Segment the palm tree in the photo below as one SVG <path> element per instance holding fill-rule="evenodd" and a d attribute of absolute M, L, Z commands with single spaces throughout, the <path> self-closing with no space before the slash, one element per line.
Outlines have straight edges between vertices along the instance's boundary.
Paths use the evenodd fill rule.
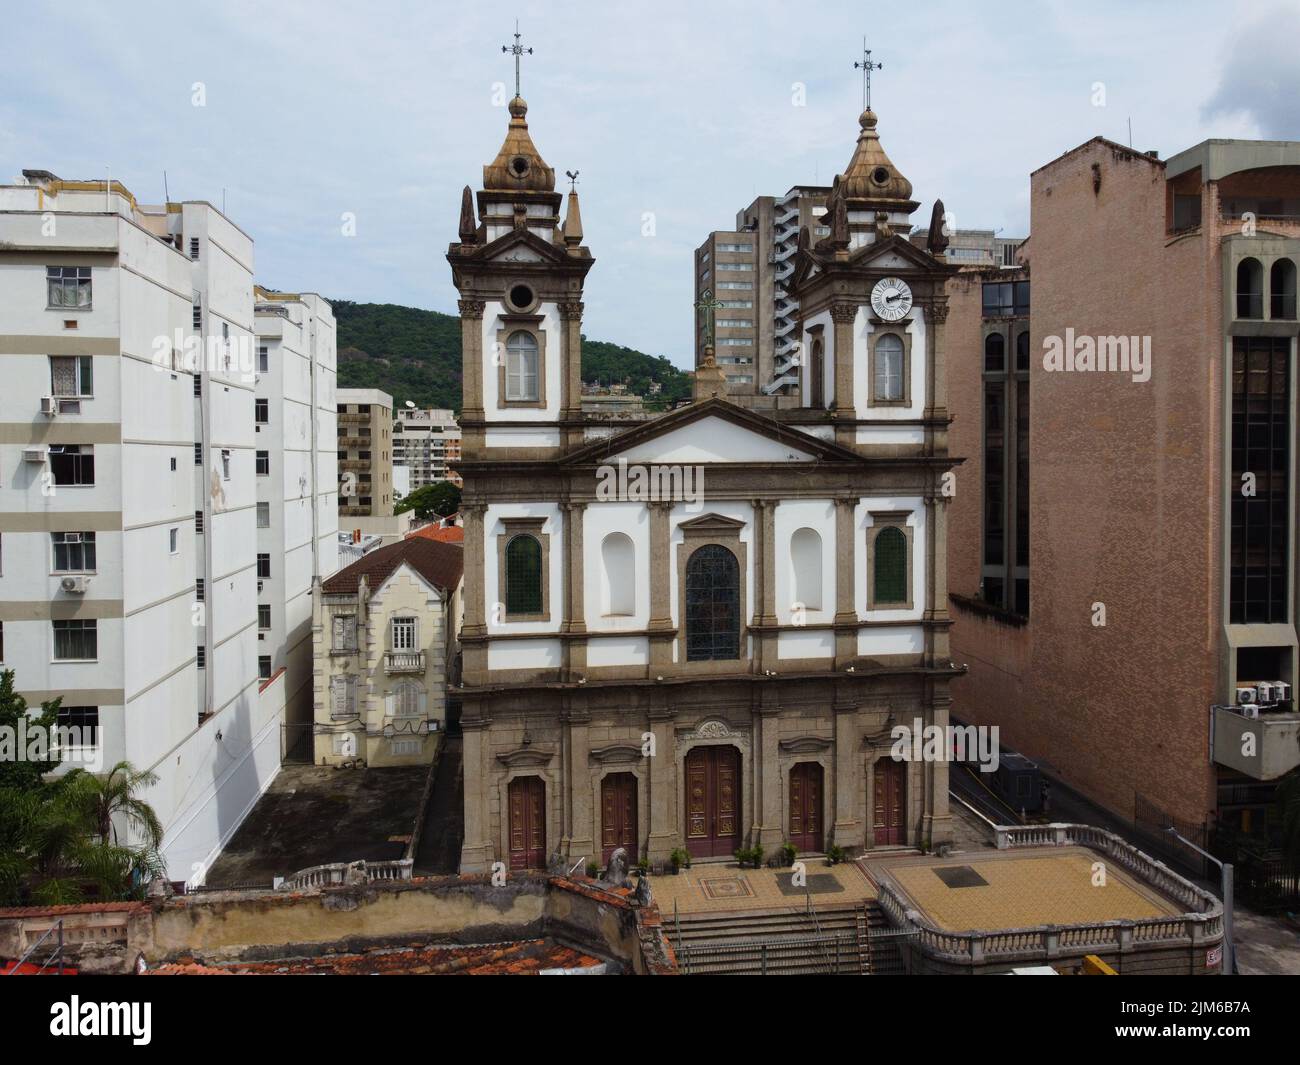
<path fill-rule="evenodd" d="M 112 767 L 106 775 L 96 775 L 77 768 L 70 772 L 61 781 L 61 788 L 70 803 L 80 808 L 86 822 L 98 836 L 101 845 L 118 844 L 116 814 L 127 828 L 138 830 L 146 848 L 156 850 L 161 844 L 163 833 L 161 824 L 151 807 L 136 795 L 137 791 L 157 784 L 159 777 L 149 770 L 138 771 L 128 761 L 121 761 Z"/>

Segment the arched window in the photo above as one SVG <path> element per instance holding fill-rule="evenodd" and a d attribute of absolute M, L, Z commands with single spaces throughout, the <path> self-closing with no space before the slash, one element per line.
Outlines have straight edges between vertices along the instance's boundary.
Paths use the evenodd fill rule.
<path fill-rule="evenodd" d="M 984 368 L 986 372 L 1006 372 L 1006 345 L 1004 336 L 999 332 L 989 333 L 985 340 L 985 364 Z"/>
<path fill-rule="evenodd" d="M 1245 258 L 1239 264 L 1237 270 L 1237 318 L 1263 318 L 1263 302 L 1262 293 L 1263 273 L 1261 263 L 1256 258 Z"/>
<path fill-rule="evenodd" d="M 1016 336 L 1015 349 L 1015 370 L 1021 372 L 1027 372 L 1029 368 L 1029 347 L 1030 341 L 1029 332 L 1026 330 L 1021 332 Z"/>
<path fill-rule="evenodd" d="M 903 530 L 895 526 L 886 526 L 877 533 L 874 543 L 873 601 L 876 606 L 908 602 L 907 585 L 907 539 Z"/>
<path fill-rule="evenodd" d="M 739 568 L 735 555 L 725 547 L 715 544 L 706 544 L 695 551 L 687 562 L 685 582 L 685 621 L 687 661 L 735 659 L 739 657 L 740 610 L 739 605 Z"/>
<path fill-rule="evenodd" d="M 822 539 L 814 529 L 804 527 L 795 531 L 791 539 L 790 550 L 793 601 L 807 610 L 821 610 L 823 587 L 822 564 Z"/>
<path fill-rule="evenodd" d="M 1294 319 L 1296 315 L 1296 268 L 1291 259 L 1281 258 L 1273 263 L 1270 273 L 1270 289 L 1271 297 L 1270 318 L 1275 319 Z"/>
<path fill-rule="evenodd" d="M 391 715 L 398 718 L 410 718 L 425 717 L 426 711 L 423 687 L 414 681 L 406 680 L 399 683 L 394 689 L 392 695 Z"/>
<path fill-rule="evenodd" d="M 518 330 L 510 334 L 507 340 L 506 401 L 535 401 L 539 398 L 538 381 L 538 346 L 536 338 L 528 331 Z"/>
<path fill-rule="evenodd" d="M 824 343 L 819 336 L 812 343 L 809 377 L 809 407 L 817 409 L 825 409 L 825 401 L 824 374 L 825 376 Z"/>
<path fill-rule="evenodd" d="M 899 401 L 904 398 L 903 379 L 904 347 L 902 339 L 895 333 L 884 333 L 877 339 L 875 345 L 874 388 L 876 401 Z"/>
<path fill-rule="evenodd" d="M 529 534 L 518 534 L 510 539 L 505 549 L 505 594 L 507 614 L 534 614 L 542 612 L 542 548 L 537 538 Z"/>
<path fill-rule="evenodd" d="M 607 535 L 602 541 L 601 552 L 603 566 L 602 611 L 605 615 L 629 616 L 635 614 L 635 593 L 636 589 L 635 550 L 632 540 L 625 533 L 615 532 Z"/>

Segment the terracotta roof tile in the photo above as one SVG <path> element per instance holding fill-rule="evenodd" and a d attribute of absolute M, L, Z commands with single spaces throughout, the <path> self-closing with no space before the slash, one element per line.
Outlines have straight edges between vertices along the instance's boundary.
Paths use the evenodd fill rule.
<path fill-rule="evenodd" d="M 464 528 L 460 526 L 443 527 L 436 524 L 430 524 L 407 534 L 407 539 L 416 538 L 422 538 L 444 543 L 462 544 L 464 540 Z"/>
<path fill-rule="evenodd" d="M 418 537 L 405 539 L 369 552 L 353 563 L 324 581 L 323 589 L 326 594 L 348 594 L 357 592 L 361 577 L 365 576 L 372 590 L 382 584 L 404 561 L 437 587 L 445 591 L 457 587 L 463 572 L 463 548 L 458 545 Z"/>

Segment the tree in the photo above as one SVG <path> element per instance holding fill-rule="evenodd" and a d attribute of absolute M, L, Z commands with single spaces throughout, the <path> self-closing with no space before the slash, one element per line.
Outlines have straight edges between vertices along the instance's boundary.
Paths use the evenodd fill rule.
<path fill-rule="evenodd" d="M 0 788 L 24 790 L 39 787 L 43 776 L 57 766 L 57 761 L 48 757 L 52 747 L 60 698 L 42 704 L 41 714 L 31 714 L 24 698 L 14 691 L 14 670 L 1 670 L 0 675 Z M 43 729 L 46 739 L 40 750 L 48 756 L 42 761 L 29 761 L 26 754 L 39 748 L 26 741 Z"/>
<path fill-rule="evenodd" d="M 416 517 L 426 521 L 436 517 L 446 517 L 459 511 L 462 491 L 451 481 L 439 481 L 416 489 L 404 497 L 395 507 L 395 513 L 402 513 L 413 510 Z"/>
<path fill-rule="evenodd" d="M 1276 799 L 1281 813 L 1281 840 L 1283 863 L 1288 873 L 1293 876 L 1300 875 L 1300 768 L 1291 772 L 1279 782 L 1276 792 Z"/>

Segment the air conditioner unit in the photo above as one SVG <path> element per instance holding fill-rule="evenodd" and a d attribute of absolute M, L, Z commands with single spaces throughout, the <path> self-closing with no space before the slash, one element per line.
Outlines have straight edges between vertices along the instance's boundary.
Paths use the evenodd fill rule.
<path fill-rule="evenodd" d="M 58 413 L 58 402 L 56 398 L 51 396 L 46 396 L 41 398 L 40 403 L 40 409 L 42 414 L 52 417 Z"/>
<path fill-rule="evenodd" d="M 89 583 L 89 578 L 85 576 L 77 575 L 64 576 L 61 580 L 61 587 L 66 592 L 77 594 L 85 594 Z"/>
<path fill-rule="evenodd" d="M 43 447 L 38 446 L 34 447 L 25 447 L 23 450 L 23 457 L 24 461 L 36 463 L 44 463 L 47 458 L 47 449 Z"/>
<path fill-rule="evenodd" d="M 1264 705 L 1271 704 L 1274 700 L 1273 686 L 1271 682 L 1266 681 L 1256 682 L 1256 698 L 1255 702 L 1260 705 Z"/>
<path fill-rule="evenodd" d="M 1252 719 L 1258 719 L 1260 711 L 1258 704 L 1243 704 L 1238 708 L 1244 717 Z"/>
<path fill-rule="evenodd" d="M 1249 705 L 1256 703 L 1257 691 L 1256 687 L 1238 687 L 1236 690 L 1236 701 L 1238 705 Z"/>
<path fill-rule="evenodd" d="M 1273 690 L 1273 694 L 1275 701 L 1282 702 L 1288 700 L 1291 696 L 1291 684 L 1278 680 L 1272 682 Z"/>

